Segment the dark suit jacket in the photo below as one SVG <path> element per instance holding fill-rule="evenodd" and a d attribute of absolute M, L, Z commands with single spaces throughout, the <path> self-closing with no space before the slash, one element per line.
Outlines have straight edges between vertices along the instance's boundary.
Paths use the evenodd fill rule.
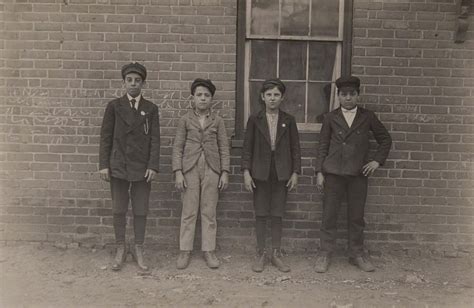
<path fill-rule="evenodd" d="M 361 174 L 362 168 L 369 160 L 369 131 L 372 131 L 375 138 L 379 146 L 373 159 L 383 166 L 391 147 L 392 141 L 391 137 L 384 125 L 380 122 L 374 112 L 359 106 L 351 128 L 349 128 L 340 108 L 328 113 L 324 118 L 320 134 L 319 146 L 316 163 L 316 172 L 329 173 L 339 175 L 357 175 Z"/>
<path fill-rule="evenodd" d="M 158 107 L 151 102 L 146 100 L 142 97 L 139 103 L 138 110 L 135 114 L 131 108 L 126 94 L 125 96 L 115 99 L 108 103 L 104 115 L 101 130 L 99 157 L 99 170 L 109 168 L 111 176 L 130 181 L 140 181 L 144 179 L 146 169 L 152 169 L 158 172 L 160 152 L 160 133 Z"/>
<path fill-rule="evenodd" d="M 258 114 L 249 116 L 247 124 L 242 154 L 241 170 L 248 169 L 254 179 L 264 181 L 269 179 L 271 159 L 271 143 L 269 129 L 265 111 L 260 111 Z M 300 173 L 301 169 L 301 156 L 298 131 L 294 117 L 280 110 L 278 120 L 275 144 L 275 162 L 278 179 L 281 181 L 288 180 L 293 172 Z"/>

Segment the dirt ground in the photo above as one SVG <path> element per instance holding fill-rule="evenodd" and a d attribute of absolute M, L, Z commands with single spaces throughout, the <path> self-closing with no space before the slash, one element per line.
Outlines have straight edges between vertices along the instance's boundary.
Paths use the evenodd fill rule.
<path fill-rule="evenodd" d="M 174 307 L 206 306 L 227 307 L 433 307 L 474 307 L 474 280 L 472 258 L 420 257 L 416 258 L 386 254 L 373 259 L 378 271 L 371 273 L 365 273 L 350 265 L 343 256 L 335 258 L 327 274 L 318 274 L 313 271 L 314 256 L 307 254 L 293 254 L 285 257 L 292 268 L 291 273 L 283 274 L 270 265 L 261 274 L 253 273 L 249 267 L 254 257 L 238 252 L 218 252 L 223 263 L 220 269 L 208 270 L 200 253 L 195 253 L 188 269 L 179 271 L 175 267 L 176 252 L 146 250 L 146 258 L 152 269 L 149 274 L 140 273 L 130 257 L 122 271 L 117 273 L 110 271 L 111 249 L 72 248 L 66 249 L 44 244 L 19 244 L 0 246 L 0 269 L 1 273 L 0 298 L 0 307 L 143 307 L 147 306 Z"/>

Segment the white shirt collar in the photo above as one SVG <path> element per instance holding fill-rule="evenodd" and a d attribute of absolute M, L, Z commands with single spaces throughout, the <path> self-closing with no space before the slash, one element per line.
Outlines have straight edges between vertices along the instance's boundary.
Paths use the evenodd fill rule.
<path fill-rule="evenodd" d="M 131 96 L 127 93 L 127 95 L 129 102 L 133 99 L 135 99 L 136 100 L 135 105 L 136 105 L 136 109 L 138 109 L 138 105 L 141 99 L 141 94 L 140 94 L 136 97 L 135 98 Z"/>
<path fill-rule="evenodd" d="M 341 108 L 342 112 L 345 113 L 356 113 L 357 111 L 357 107 L 358 109 L 357 105 L 356 107 L 350 110 L 346 109 L 342 107 Z"/>

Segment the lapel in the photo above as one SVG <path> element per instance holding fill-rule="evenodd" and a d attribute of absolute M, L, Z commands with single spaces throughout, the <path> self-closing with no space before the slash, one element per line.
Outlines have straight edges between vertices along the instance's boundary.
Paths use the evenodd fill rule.
<path fill-rule="evenodd" d="M 346 133 L 349 129 L 350 129 L 346 121 L 342 112 L 342 110 L 340 106 L 336 111 L 336 116 L 334 117 L 334 121 L 341 127 L 343 128 Z"/>
<path fill-rule="evenodd" d="M 367 118 L 367 114 L 361 107 L 357 107 L 357 111 L 353 121 L 352 125 L 347 132 L 345 136 L 345 138 L 346 138 L 352 134 L 366 119 Z M 342 110 L 341 113 L 342 115 Z"/>
<path fill-rule="evenodd" d="M 148 117 L 150 112 L 151 111 L 147 105 L 145 100 L 142 96 L 138 106 L 137 115 L 135 115 L 132 110 L 133 119 L 134 119 L 127 132 L 129 132 L 135 129 L 142 124 L 143 124 Z"/>
<path fill-rule="evenodd" d="M 257 119 L 256 124 L 257 128 L 259 129 L 261 133 L 264 137 L 268 144 L 271 145 L 271 141 L 270 136 L 268 124 L 265 111 L 263 110 L 261 110 L 258 114 L 256 118 Z"/>
<path fill-rule="evenodd" d="M 288 129 L 290 124 L 289 122 L 289 118 L 286 113 L 282 112 L 284 111 L 279 110 L 278 120 L 277 127 L 277 131 L 276 136 L 275 145 L 277 145 L 281 138 Z"/>
<path fill-rule="evenodd" d="M 186 115 L 189 120 L 189 123 L 194 127 L 198 129 L 198 130 L 202 128 L 200 124 L 198 116 L 195 113 L 193 109 L 192 109 L 188 111 L 187 115 Z"/>
<path fill-rule="evenodd" d="M 205 130 L 214 123 L 215 119 L 215 115 L 211 112 L 205 119 L 203 127 L 203 130 Z"/>
<path fill-rule="evenodd" d="M 126 95 L 122 97 L 121 97 L 118 104 L 117 108 L 117 112 L 122 119 L 127 125 L 127 126 L 131 126 L 135 120 L 135 116 L 131 108 L 127 95 Z"/>
<path fill-rule="evenodd" d="M 364 111 L 361 107 L 357 107 L 357 112 L 355 117 L 354 118 L 354 122 L 352 122 L 352 125 L 349 130 L 348 135 L 356 130 L 359 126 L 363 124 L 367 118 L 367 112 Z"/>

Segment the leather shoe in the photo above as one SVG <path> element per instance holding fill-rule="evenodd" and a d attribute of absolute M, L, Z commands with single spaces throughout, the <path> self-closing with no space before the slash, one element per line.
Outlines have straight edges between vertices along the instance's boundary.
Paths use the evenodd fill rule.
<path fill-rule="evenodd" d="M 216 269 L 219 267 L 220 263 L 220 262 L 216 255 L 214 251 L 205 251 L 204 254 L 204 258 L 208 267 L 212 269 Z"/>
<path fill-rule="evenodd" d="M 317 256 L 315 264 L 315 271 L 318 273 L 323 273 L 327 272 L 329 265 L 330 261 L 330 257 L 329 254 L 325 253 L 322 253 Z"/>
<path fill-rule="evenodd" d="M 364 255 L 364 256 L 349 257 L 349 263 L 356 266 L 363 271 L 367 272 L 371 272 L 375 271 L 375 268 L 371 261 L 369 257 Z"/>
<path fill-rule="evenodd" d="M 291 270 L 289 266 L 285 264 L 281 258 L 282 257 L 281 250 L 279 249 L 274 249 L 271 258 L 271 263 L 276 267 L 282 272 L 288 272 Z"/>
<path fill-rule="evenodd" d="M 177 260 L 177 269 L 183 269 L 187 268 L 190 262 L 190 259 L 191 251 L 180 251 L 180 253 Z"/>
<path fill-rule="evenodd" d="M 252 270 L 255 272 L 262 272 L 264 269 L 267 257 L 266 250 L 264 249 L 262 250 L 258 250 L 257 253 L 256 259 L 252 266 Z"/>
<path fill-rule="evenodd" d="M 127 250 L 125 245 L 121 245 L 117 247 L 116 252 L 116 253 L 113 264 L 112 265 L 112 270 L 117 271 L 121 270 L 122 267 L 124 262 L 126 261 L 127 255 Z"/>
<path fill-rule="evenodd" d="M 143 271 L 148 271 L 149 269 L 149 267 L 145 265 L 143 253 L 143 245 L 134 245 L 134 249 L 132 251 L 132 255 L 134 259 L 137 263 L 138 267 Z"/>

